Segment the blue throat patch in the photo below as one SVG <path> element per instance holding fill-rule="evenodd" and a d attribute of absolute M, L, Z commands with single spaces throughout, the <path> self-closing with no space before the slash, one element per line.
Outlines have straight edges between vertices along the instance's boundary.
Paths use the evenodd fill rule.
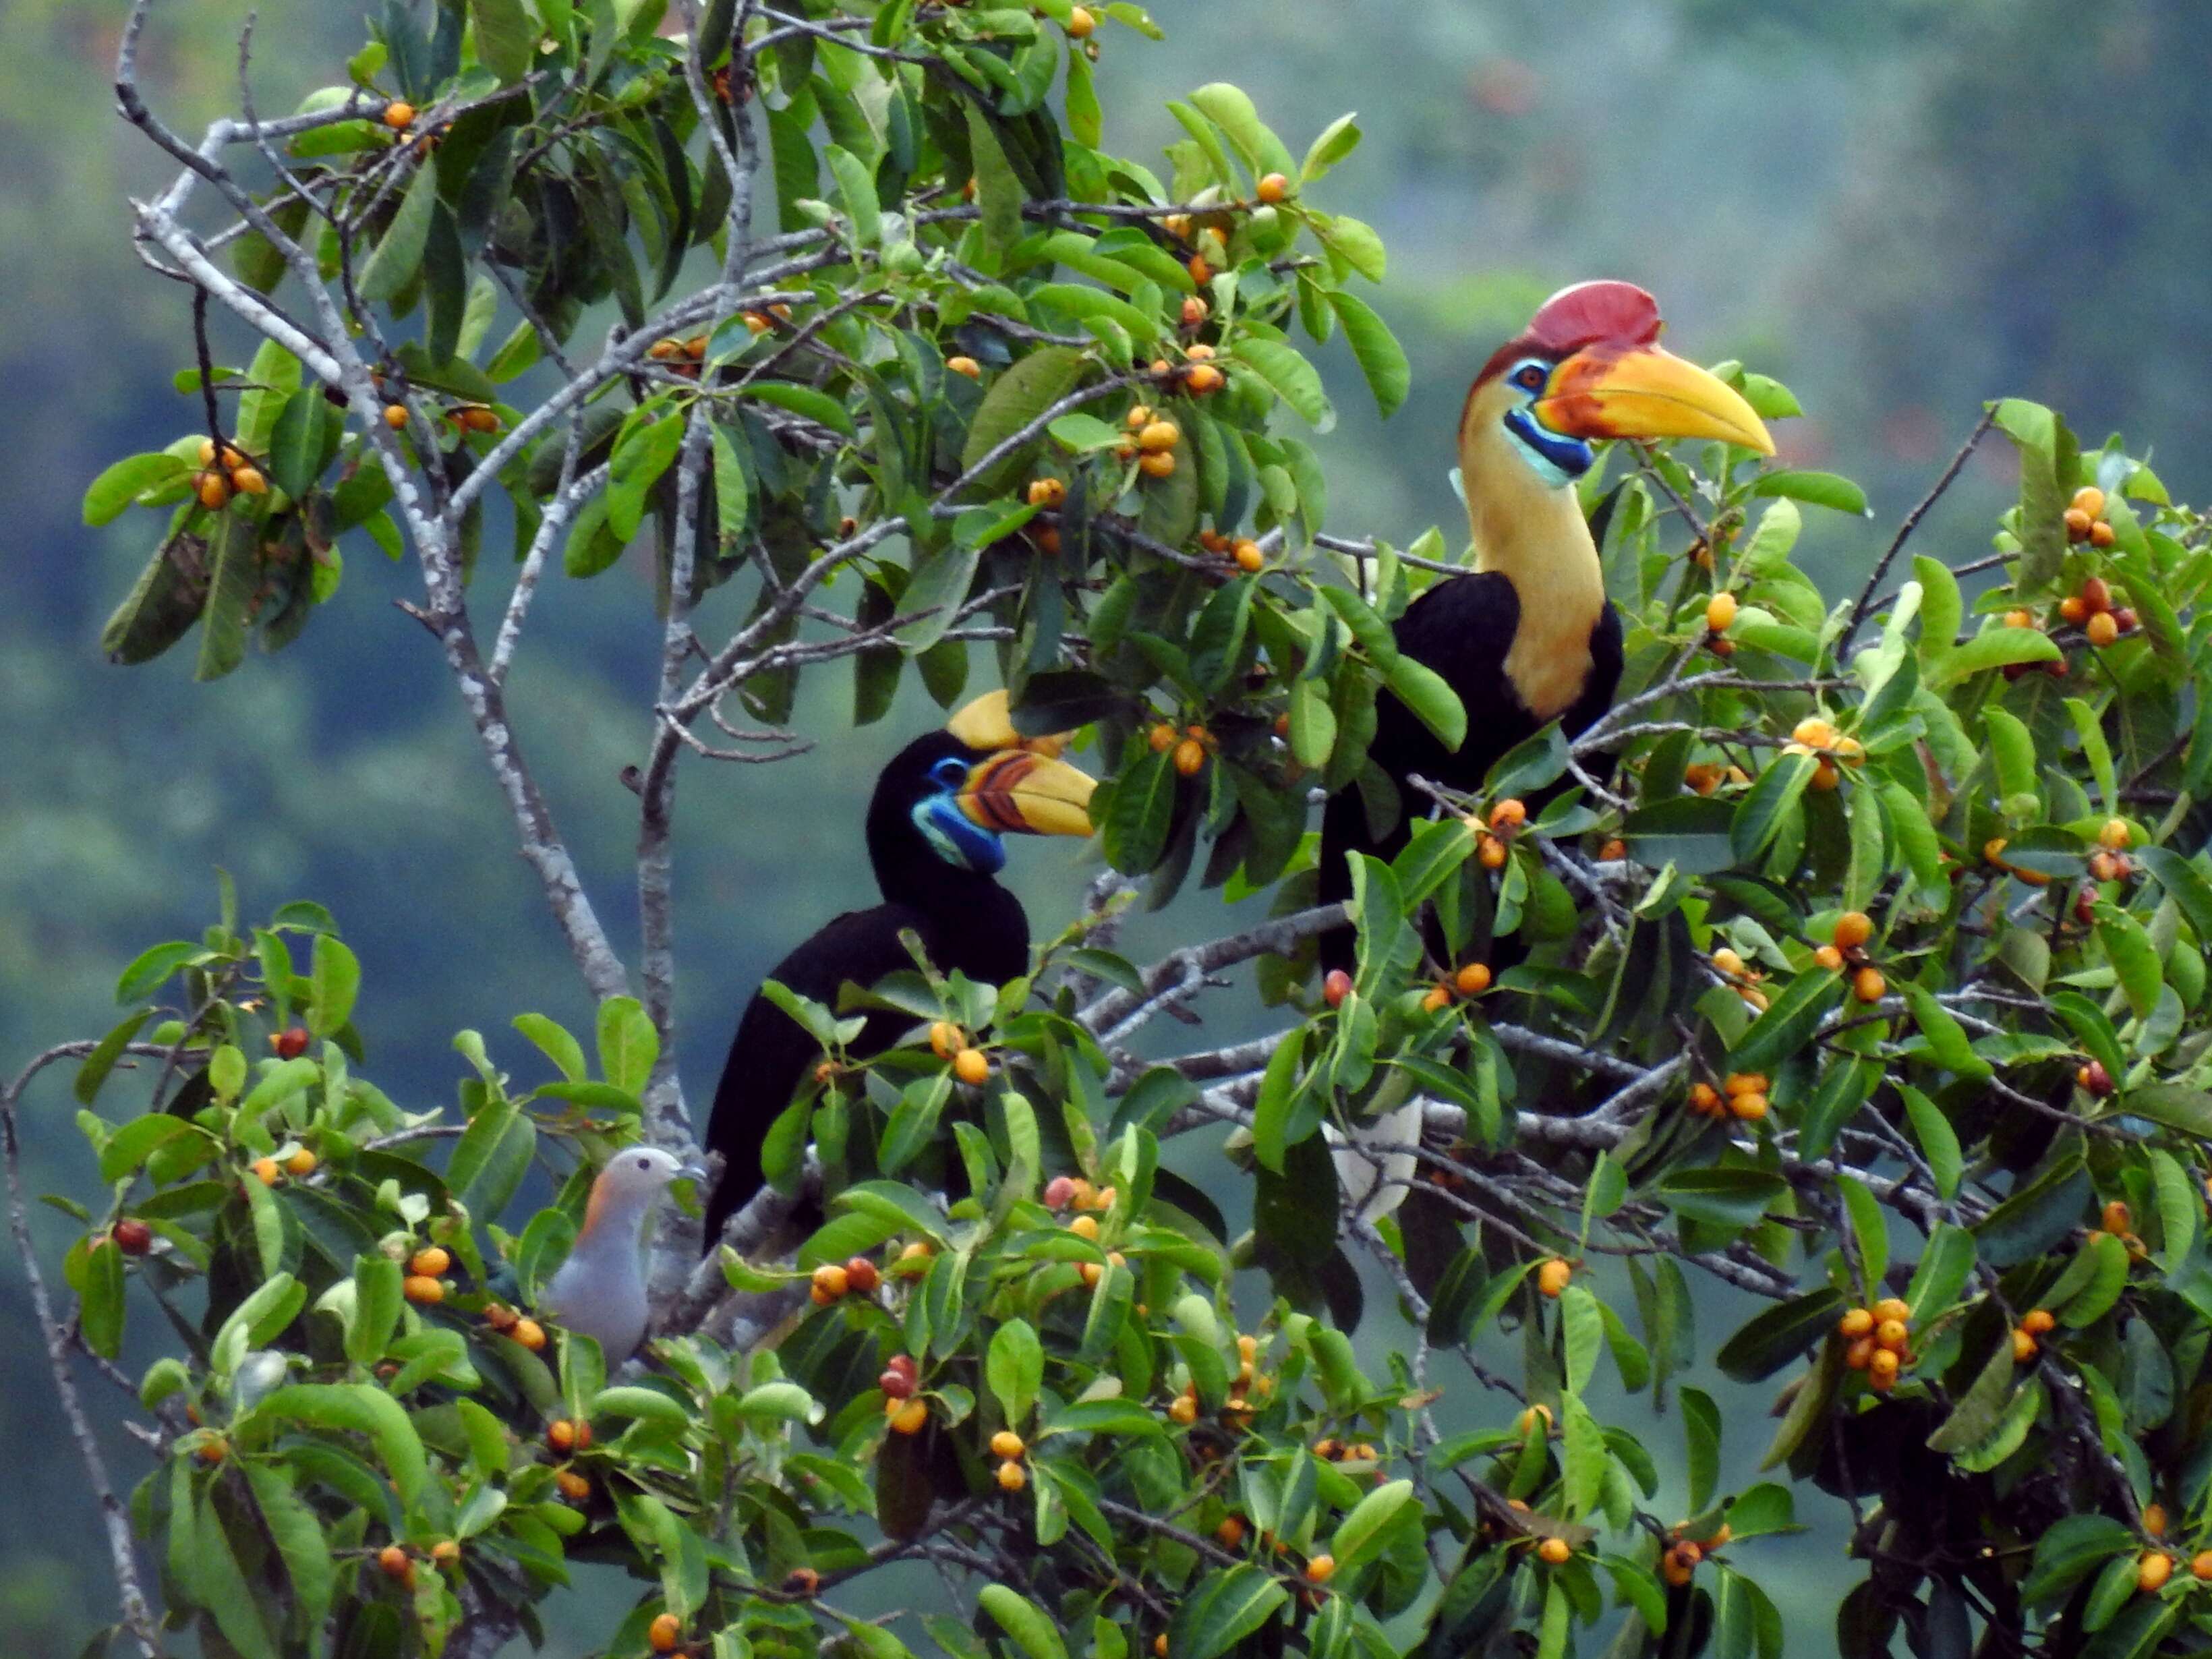
<path fill-rule="evenodd" d="M 938 856 L 949 865 L 975 873 L 994 874 L 1002 868 L 1006 858 L 1000 836 L 969 820 L 950 793 L 926 797 L 911 809 L 910 818 Z"/>
<path fill-rule="evenodd" d="M 1561 487 L 1581 477 L 1590 468 L 1595 456 L 1590 445 L 1582 440 L 1557 434 L 1542 426 L 1525 408 L 1515 408 L 1506 413 L 1503 421 L 1509 433 L 1518 440 L 1532 465 L 1553 487 Z"/>

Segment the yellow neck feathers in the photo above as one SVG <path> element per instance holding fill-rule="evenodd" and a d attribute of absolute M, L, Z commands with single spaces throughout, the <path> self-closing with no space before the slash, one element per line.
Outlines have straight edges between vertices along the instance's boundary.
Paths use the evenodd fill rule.
<path fill-rule="evenodd" d="M 1501 422 L 1515 393 L 1501 380 L 1478 388 L 1468 401 L 1459 435 L 1459 453 L 1477 570 L 1502 572 L 1513 584 L 1519 599 L 1520 621 L 1504 670 L 1523 702 L 1540 722 L 1559 715 L 1580 696 L 1590 672 L 1589 639 L 1606 604 L 1602 569 L 1574 489 L 1547 487 L 1517 453 Z"/>

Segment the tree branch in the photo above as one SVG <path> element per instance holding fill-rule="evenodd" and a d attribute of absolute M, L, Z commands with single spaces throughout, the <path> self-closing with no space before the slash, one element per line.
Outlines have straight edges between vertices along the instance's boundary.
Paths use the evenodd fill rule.
<path fill-rule="evenodd" d="M 124 1621 L 149 1659 L 156 1659 L 163 1650 L 140 1576 L 128 1512 L 117 1495 L 69 1364 L 70 1328 L 57 1316 L 30 1231 L 28 1201 L 22 1185 L 17 1108 L 28 1085 L 52 1064 L 90 1054 L 99 1044 L 92 1040 L 60 1044 L 38 1055 L 0 1092 L 0 1154 L 4 1154 L 10 1230 L 16 1244 L 51 1372 L 104 1526 L 122 1606 Z M 131 1043 L 125 1053 L 159 1058 L 167 1052 L 159 1045 Z"/>

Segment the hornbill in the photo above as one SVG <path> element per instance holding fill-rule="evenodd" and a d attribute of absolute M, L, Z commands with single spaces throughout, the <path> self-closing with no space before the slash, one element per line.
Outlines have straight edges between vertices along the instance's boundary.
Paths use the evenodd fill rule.
<path fill-rule="evenodd" d="M 1018 899 L 993 879 L 1005 862 L 1003 832 L 1089 836 L 1092 778 L 1056 758 L 1056 739 L 1018 738 L 1000 692 L 967 704 L 945 730 L 915 739 L 890 761 L 878 778 L 866 817 L 866 840 L 883 904 L 839 915 L 779 963 L 769 975 L 789 990 L 834 1008 L 845 981 L 867 988 L 888 974 L 915 965 L 899 934 L 913 929 L 934 968 L 997 986 L 1029 970 L 1028 920 Z M 762 1142 L 818 1054 L 818 1043 L 797 1022 L 757 991 L 743 1012 L 716 1091 L 704 1144 L 723 1158 L 722 1173 L 705 1209 L 705 1248 L 716 1248 L 726 1220 L 763 1185 Z M 848 1048 L 861 1058 L 881 1051 L 914 1020 L 907 1015 L 877 1009 Z"/>
<path fill-rule="evenodd" d="M 1651 295 L 1625 281 L 1590 281 L 1560 290 L 1540 306 L 1524 332 L 1496 350 L 1473 384 L 1464 405 L 1456 441 L 1474 555 L 1472 572 L 1439 580 L 1408 607 L 1393 626 L 1398 648 L 1439 674 L 1458 695 L 1467 714 L 1467 738 L 1455 753 L 1387 690 L 1380 695 L 1370 757 L 1400 789 L 1400 816 L 1387 833 L 1373 834 L 1359 788 L 1344 787 L 1325 806 L 1319 878 L 1322 903 L 1351 897 L 1348 852 L 1364 851 L 1388 860 L 1403 848 L 1425 806 L 1406 781 L 1414 775 L 1450 789 L 1474 790 L 1498 759 L 1556 718 L 1570 738 L 1591 726 L 1611 704 L 1622 668 L 1621 622 L 1607 599 L 1595 544 L 1574 486 L 1594 462 L 1593 441 L 1618 438 L 1709 437 L 1771 455 L 1774 447 L 1759 417 L 1740 395 L 1716 377 L 1657 346 L 1662 321 Z M 1350 967 L 1355 935 L 1346 927 L 1321 940 L 1323 968 Z"/>

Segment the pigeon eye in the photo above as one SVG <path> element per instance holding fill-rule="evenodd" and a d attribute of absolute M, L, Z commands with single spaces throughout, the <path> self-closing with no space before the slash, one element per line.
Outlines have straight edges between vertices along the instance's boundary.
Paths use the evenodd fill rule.
<path fill-rule="evenodd" d="M 649 1158 L 641 1154 L 635 1159 L 635 1166 L 641 1170 L 648 1170 L 651 1166 L 651 1161 Z"/>

